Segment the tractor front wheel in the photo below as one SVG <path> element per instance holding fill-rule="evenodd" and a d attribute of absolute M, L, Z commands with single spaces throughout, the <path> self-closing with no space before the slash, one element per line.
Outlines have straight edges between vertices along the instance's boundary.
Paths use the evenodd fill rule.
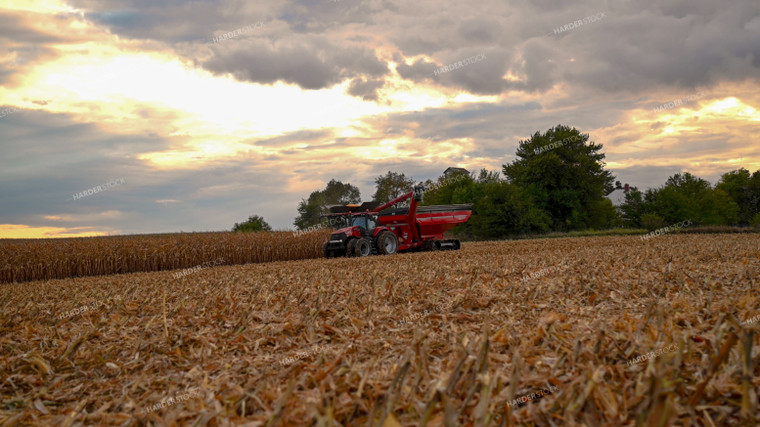
<path fill-rule="evenodd" d="M 368 239 L 364 238 L 359 238 L 361 239 L 355 240 L 356 244 L 355 245 L 355 251 L 354 255 L 364 257 L 371 255 L 371 243 Z"/>
<path fill-rule="evenodd" d="M 376 242 L 377 253 L 383 255 L 388 255 L 396 253 L 398 248 L 398 242 L 397 238 L 393 232 L 387 231 L 382 231 L 378 236 Z"/>
<path fill-rule="evenodd" d="M 354 238 L 351 238 L 348 242 L 346 246 L 346 257 L 351 257 L 355 256 L 355 248 L 358 240 Z"/>
<path fill-rule="evenodd" d="M 328 249 L 329 242 L 326 242 L 323 247 L 323 251 L 325 258 L 331 258 L 333 257 L 333 253 L 332 251 Z"/>

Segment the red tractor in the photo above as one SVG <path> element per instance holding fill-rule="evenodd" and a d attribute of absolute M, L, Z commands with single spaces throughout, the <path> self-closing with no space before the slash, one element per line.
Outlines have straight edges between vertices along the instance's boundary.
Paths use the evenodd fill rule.
<path fill-rule="evenodd" d="M 460 248 L 460 242 L 456 240 L 444 240 L 443 233 L 459 224 L 464 223 L 470 218 L 472 209 L 471 204 L 427 206 L 418 207 L 418 202 L 422 199 L 423 187 L 415 187 L 414 191 L 410 192 L 382 205 L 369 209 L 377 203 L 365 203 L 358 207 L 346 206 L 333 207 L 327 217 L 342 217 L 347 226 L 333 232 L 328 242 L 324 244 L 324 254 L 326 258 L 345 256 L 367 256 L 373 254 L 392 254 L 398 251 L 427 250 L 455 250 Z M 408 207 L 389 208 L 410 198 L 412 199 Z M 352 212 L 353 208 L 360 212 Z"/>

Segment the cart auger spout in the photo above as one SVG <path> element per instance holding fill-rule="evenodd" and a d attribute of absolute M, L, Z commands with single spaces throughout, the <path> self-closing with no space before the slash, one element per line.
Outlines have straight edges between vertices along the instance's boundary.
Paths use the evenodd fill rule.
<path fill-rule="evenodd" d="M 368 202 L 358 206 L 339 206 L 331 208 L 331 213 L 324 216 L 332 217 L 343 216 L 349 226 L 334 231 L 324 246 L 325 257 L 384 255 L 407 251 L 422 250 L 455 250 L 461 247 L 459 240 L 446 240 L 443 236 L 446 231 L 469 220 L 472 212 L 472 204 L 423 206 L 418 206 L 424 191 L 424 187 L 416 186 L 414 190 L 379 206 L 375 203 Z M 411 198 L 409 207 L 392 207 Z"/>

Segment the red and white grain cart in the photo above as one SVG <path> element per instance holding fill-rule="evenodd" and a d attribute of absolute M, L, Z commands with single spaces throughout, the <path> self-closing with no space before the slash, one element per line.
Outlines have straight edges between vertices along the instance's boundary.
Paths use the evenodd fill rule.
<path fill-rule="evenodd" d="M 327 258 L 345 256 L 368 256 L 374 254 L 392 254 L 398 252 L 421 250 L 455 250 L 460 248 L 460 240 L 444 239 L 444 233 L 452 228 L 469 220 L 472 212 L 472 204 L 419 206 L 424 189 L 416 186 L 415 190 L 379 206 L 369 209 L 374 203 L 366 203 L 358 207 L 344 206 L 333 207 L 327 217 L 341 217 L 347 226 L 334 231 L 324 246 L 324 254 Z M 409 207 L 392 207 L 411 198 Z"/>

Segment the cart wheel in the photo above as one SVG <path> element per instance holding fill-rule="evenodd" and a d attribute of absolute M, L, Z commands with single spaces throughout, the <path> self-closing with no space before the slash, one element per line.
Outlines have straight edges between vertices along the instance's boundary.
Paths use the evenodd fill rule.
<path fill-rule="evenodd" d="M 359 238 L 361 239 L 355 240 L 356 244 L 354 246 L 354 255 L 364 257 L 371 255 L 371 244 L 369 240 L 365 238 Z"/>
<path fill-rule="evenodd" d="M 376 242 L 377 253 L 383 255 L 387 255 L 396 253 L 398 248 L 398 242 L 396 236 L 392 232 L 388 231 L 382 231 L 378 236 Z"/>
<path fill-rule="evenodd" d="M 355 256 L 355 248 L 358 240 L 354 238 L 353 238 L 347 243 L 346 250 L 346 257 L 351 257 Z"/>

